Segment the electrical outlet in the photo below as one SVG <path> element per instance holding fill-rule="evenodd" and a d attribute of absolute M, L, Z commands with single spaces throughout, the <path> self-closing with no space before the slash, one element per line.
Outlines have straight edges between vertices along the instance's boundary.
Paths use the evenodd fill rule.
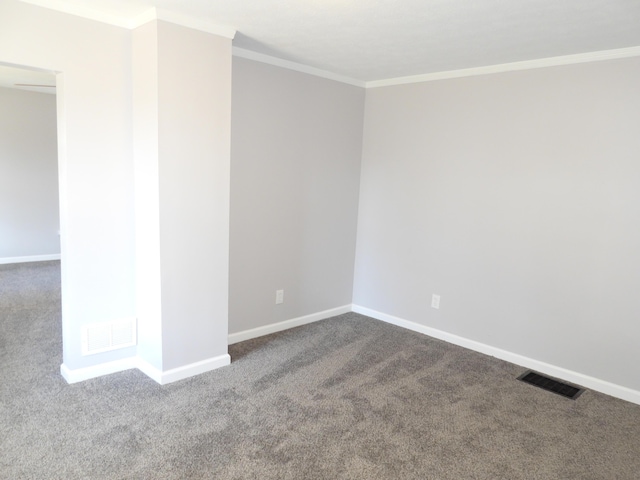
<path fill-rule="evenodd" d="M 282 304 L 284 300 L 284 290 L 277 290 L 276 293 L 276 298 L 275 303 L 278 304 Z"/>
<path fill-rule="evenodd" d="M 440 301 L 440 295 L 434 294 L 433 293 L 432 298 L 431 307 L 435 309 L 439 309 Z"/>

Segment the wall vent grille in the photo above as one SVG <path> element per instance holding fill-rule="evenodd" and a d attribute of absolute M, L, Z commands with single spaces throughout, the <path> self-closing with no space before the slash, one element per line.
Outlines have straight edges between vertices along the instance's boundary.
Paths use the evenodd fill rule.
<path fill-rule="evenodd" d="M 524 382 L 570 399 L 575 400 L 584 392 L 584 388 L 577 387 L 532 371 L 528 371 L 517 378 Z"/>
<path fill-rule="evenodd" d="M 118 349 L 136 345 L 136 318 L 90 324 L 82 326 L 82 355 L 89 355 Z"/>

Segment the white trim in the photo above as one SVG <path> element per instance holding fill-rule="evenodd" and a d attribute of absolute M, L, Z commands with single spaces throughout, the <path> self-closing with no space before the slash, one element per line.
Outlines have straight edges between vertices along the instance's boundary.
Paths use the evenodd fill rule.
<path fill-rule="evenodd" d="M 387 86 L 426 82 L 447 79 L 514 71 L 549 67 L 616 59 L 640 56 L 640 46 L 626 48 L 554 57 L 523 61 L 456 70 L 436 72 L 427 74 L 393 78 L 366 82 L 366 88 L 373 88 Z"/>
<path fill-rule="evenodd" d="M 148 362 L 144 360 L 139 357 L 135 359 L 136 363 L 136 367 L 143 373 L 158 383 L 162 385 L 162 371 L 154 366 Z"/>
<path fill-rule="evenodd" d="M 60 368 L 61 376 L 70 384 L 76 383 L 98 377 L 131 369 L 136 368 L 158 383 L 163 385 L 213 370 L 230 364 L 231 360 L 229 354 L 225 354 L 215 357 L 166 371 L 161 371 L 139 357 L 130 357 L 123 359 L 104 363 L 89 367 L 86 367 L 73 370 L 69 368 L 63 363 Z"/>
<path fill-rule="evenodd" d="M 326 319 L 352 311 L 351 305 L 347 305 L 335 308 L 296 318 L 260 327 L 231 334 L 227 337 L 229 345 L 274 333 Z"/>
<path fill-rule="evenodd" d="M 232 40 L 235 37 L 236 29 L 232 27 L 218 25 L 204 19 L 180 13 L 153 7 L 143 13 L 135 18 L 130 20 L 128 28 L 134 29 L 150 21 L 156 20 L 160 20 L 204 32 L 227 38 Z"/>
<path fill-rule="evenodd" d="M 123 28 L 129 28 L 130 20 L 126 17 L 119 15 L 110 14 L 87 6 L 76 4 L 71 4 L 63 0 L 21 0 L 24 2 L 44 8 L 80 17 Z"/>
<path fill-rule="evenodd" d="M 158 13 L 157 8 L 153 7 L 148 9 L 144 12 L 130 20 L 127 28 L 132 29 L 132 30 L 141 26 L 147 23 L 158 19 Z"/>
<path fill-rule="evenodd" d="M 130 357 L 123 359 L 104 363 L 89 367 L 86 367 L 72 370 L 63 363 L 60 368 L 61 376 L 70 384 L 76 383 L 98 377 L 131 369 L 137 367 L 136 357 Z"/>
<path fill-rule="evenodd" d="M 354 304 L 351 311 L 420 333 L 491 356 L 561 379 L 640 405 L 640 391 L 638 391 L 577 372 L 543 362 L 495 347 L 449 333 Z"/>
<path fill-rule="evenodd" d="M 163 9 L 152 7 L 133 17 L 109 13 L 93 8 L 77 4 L 70 4 L 63 0 L 21 0 L 26 3 L 91 20 L 110 25 L 127 29 L 134 29 L 152 20 L 161 20 L 231 39 L 235 37 L 236 29 L 232 27 L 218 25 L 202 18 L 192 16 Z"/>
<path fill-rule="evenodd" d="M 233 47 L 233 55 L 239 57 L 261 62 L 360 87 L 369 88 L 416 83 L 520 70 L 531 69 L 640 56 L 640 46 L 553 57 L 486 66 L 377 80 L 367 82 L 302 64 L 255 52 L 237 47 Z M 111 25 L 128 29 L 133 29 L 153 20 L 161 20 L 231 39 L 235 37 L 237 29 L 228 26 L 218 25 L 201 18 L 153 7 L 134 17 L 111 14 L 85 6 L 74 4 L 69 4 L 63 0 L 21 0 L 27 3 Z"/>
<path fill-rule="evenodd" d="M 0 264 L 26 263 L 27 262 L 38 262 L 43 261 L 60 260 L 62 255 L 58 254 L 49 254 L 47 255 L 38 255 L 18 257 L 8 257 L 0 258 Z"/>
<path fill-rule="evenodd" d="M 139 358 L 135 359 L 137 368 L 158 383 L 164 385 L 210 371 L 231 364 L 231 358 L 227 353 L 219 356 L 208 359 L 165 371 L 161 371 L 147 362 Z"/>
<path fill-rule="evenodd" d="M 363 88 L 366 86 L 366 82 L 346 76 L 298 63 L 244 49 L 237 47 L 233 47 L 232 52 L 233 56 L 247 59 L 280 67 L 320 77 Z"/>

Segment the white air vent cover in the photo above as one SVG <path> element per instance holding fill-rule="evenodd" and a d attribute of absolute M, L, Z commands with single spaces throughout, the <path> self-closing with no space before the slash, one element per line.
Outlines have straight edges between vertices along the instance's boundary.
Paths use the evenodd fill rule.
<path fill-rule="evenodd" d="M 82 328 L 82 355 L 88 355 L 113 350 L 136 345 L 136 318 L 119 320 L 85 325 Z"/>

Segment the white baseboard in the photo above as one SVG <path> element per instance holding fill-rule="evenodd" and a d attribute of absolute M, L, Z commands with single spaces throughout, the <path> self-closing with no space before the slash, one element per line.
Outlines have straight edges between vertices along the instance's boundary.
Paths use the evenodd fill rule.
<path fill-rule="evenodd" d="M 352 305 L 352 311 L 357 313 L 420 333 L 491 356 L 567 381 L 618 398 L 640 405 L 640 391 L 635 390 L 560 367 L 543 362 L 495 347 L 449 333 L 367 308 L 357 305 Z"/>
<path fill-rule="evenodd" d="M 93 366 L 76 369 L 70 369 L 63 363 L 60 368 L 61 376 L 70 384 L 76 383 L 105 375 L 123 371 L 137 367 L 136 358 L 133 357 L 123 359 L 109 362 Z"/>
<path fill-rule="evenodd" d="M 9 264 L 17 263 L 36 262 L 43 261 L 60 260 L 62 255 L 58 254 L 50 254 L 48 255 L 35 255 L 31 256 L 11 257 L 6 257 L 0 258 L 0 264 Z"/>
<path fill-rule="evenodd" d="M 60 370 L 63 377 L 69 384 L 76 383 L 94 378 L 135 368 L 137 368 L 159 384 L 163 385 L 219 368 L 230 364 L 230 356 L 226 354 L 181 367 L 165 371 L 160 370 L 138 357 L 131 357 L 101 364 L 95 366 L 82 368 L 73 370 L 62 364 Z"/>
<path fill-rule="evenodd" d="M 229 354 L 224 354 L 219 356 L 208 359 L 165 371 L 161 371 L 147 362 L 141 359 L 136 359 L 136 364 L 137 368 L 161 385 L 165 385 L 173 382 L 187 378 L 219 368 L 230 364 L 231 360 Z"/>
<path fill-rule="evenodd" d="M 227 337 L 229 345 L 270 334 L 322 320 L 346 313 L 352 312 L 352 305 L 343 306 L 292 319 L 260 327 L 231 334 Z"/>

